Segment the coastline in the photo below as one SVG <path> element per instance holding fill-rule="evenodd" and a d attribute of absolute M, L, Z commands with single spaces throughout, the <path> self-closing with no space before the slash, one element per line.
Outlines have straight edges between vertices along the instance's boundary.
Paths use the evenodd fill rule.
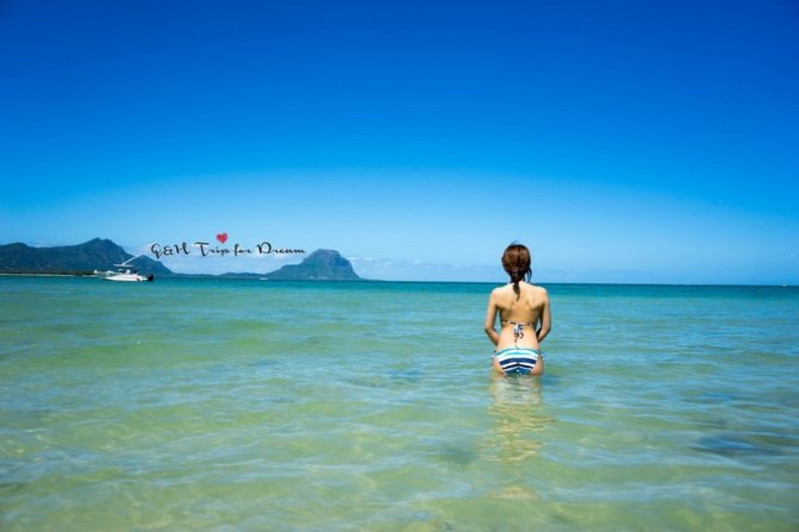
<path fill-rule="evenodd" d="M 244 274 L 238 273 L 208 274 L 188 273 L 173 273 L 156 277 L 160 279 L 193 280 L 269 281 L 270 284 L 277 283 L 348 283 L 359 284 L 364 283 L 419 284 L 466 285 L 501 285 L 507 282 L 503 280 L 487 281 L 453 281 L 431 280 L 394 280 L 361 278 L 356 280 L 313 279 L 263 279 L 263 274 L 249 273 Z M 660 287 L 687 288 L 779 288 L 794 289 L 799 288 L 799 284 L 749 283 L 677 283 L 613 282 L 538 281 L 533 284 L 546 288 L 550 286 L 619 287 L 653 288 Z M 96 276 L 95 272 L 73 273 L 0 272 L 0 277 L 68 277 L 83 278 Z"/>
<path fill-rule="evenodd" d="M 79 273 L 17 273 L 1 272 L 0 276 L 15 277 L 91 277 L 95 275 L 92 273 L 81 274 Z"/>

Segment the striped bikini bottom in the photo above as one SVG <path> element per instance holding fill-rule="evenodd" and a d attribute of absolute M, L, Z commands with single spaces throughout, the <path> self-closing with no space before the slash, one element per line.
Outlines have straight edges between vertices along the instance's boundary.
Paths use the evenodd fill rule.
<path fill-rule="evenodd" d="M 514 347 L 505 349 L 495 354 L 494 357 L 506 374 L 529 374 L 534 368 L 538 360 L 538 357 L 542 355 L 541 351 L 535 349 Z"/>

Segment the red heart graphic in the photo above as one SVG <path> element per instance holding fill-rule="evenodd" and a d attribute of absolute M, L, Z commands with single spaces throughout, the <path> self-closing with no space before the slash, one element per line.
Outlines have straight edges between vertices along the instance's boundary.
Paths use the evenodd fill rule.
<path fill-rule="evenodd" d="M 224 244 L 228 238 L 228 234 L 226 233 L 221 233 L 216 235 L 217 240 L 221 243 Z"/>

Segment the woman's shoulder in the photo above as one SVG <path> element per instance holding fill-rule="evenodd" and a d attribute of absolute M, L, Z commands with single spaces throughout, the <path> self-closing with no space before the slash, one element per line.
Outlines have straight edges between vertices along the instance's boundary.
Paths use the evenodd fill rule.
<path fill-rule="evenodd" d="M 540 293 L 545 294 L 547 293 L 547 291 L 544 287 L 536 285 L 531 285 L 534 289 Z"/>
<path fill-rule="evenodd" d="M 493 297 L 500 297 L 504 294 L 509 290 L 511 285 L 508 284 L 504 285 L 498 286 L 493 289 L 492 288 L 491 295 Z"/>
<path fill-rule="evenodd" d="M 517 299 L 517 296 L 515 292 L 511 283 L 499 286 L 493 289 L 491 293 L 491 298 L 495 300 L 498 304 L 503 305 L 507 305 L 511 304 L 510 302 Z"/>
<path fill-rule="evenodd" d="M 548 297 L 547 290 L 543 287 L 535 285 L 528 283 L 527 287 L 530 292 L 538 297 L 544 297 L 544 298 Z"/>

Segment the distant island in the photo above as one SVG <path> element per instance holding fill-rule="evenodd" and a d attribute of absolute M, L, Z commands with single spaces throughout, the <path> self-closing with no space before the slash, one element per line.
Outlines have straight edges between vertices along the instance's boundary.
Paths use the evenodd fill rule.
<path fill-rule="evenodd" d="M 51 247 L 32 247 L 22 243 L 15 243 L 0 246 L 0 273 L 13 274 L 51 274 L 74 275 L 92 275 L 95 270 L 103 271 L 116 269 L 114 265 L 129 261 L 130 265 L 143 275 L 152 275 L 156 276 L 173 275 L 172 271 L 158 261 L 142 256 L 135 258 L 120 246 L 107 239 L 96 238 L 78 245 Z"/>
<path fill-rule="evenodd" d="M 286 265 L 275 271 L 265 274 L 264 277 L 270 280 L 333 280 L 340 281 L 361 280 L 354 270 L 349 260 L 340 255 L 340 253 L 334 250 L 320 249 L 313 252 L 298 265 Z"/>
<path fill-rule="evenodd" d="M 135 257 L 109 239 L 96 238 L 82 244 L 68 246 L 46 247 L 32 247 L 22 243 L 0 245 L 0 274 L 77 275 L 92 275 L 96 271 L 115 270 L 115 265 L 128 261 L 130 265 L 143 275 L 153 275 L 157 277 L 180 277 L 184 275 L 172 271 L 160 262 L 145 256 Z M 264 273 L 231 273 L 219 275 L 186 275 L 192 277 L 207 277 L 256 278 L 274 280 L 286 280 L 341 281 L 362 280 L 355 272 L 350 262 L 336 250 L 320 249 L 313 252 L 298 265 L 286 265 L 272 272 Z"/>

